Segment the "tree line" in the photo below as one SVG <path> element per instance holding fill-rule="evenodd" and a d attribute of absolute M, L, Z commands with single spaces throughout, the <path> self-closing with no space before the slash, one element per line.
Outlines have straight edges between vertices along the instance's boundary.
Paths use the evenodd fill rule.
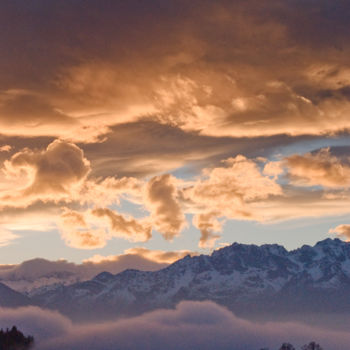
<path fill-rule="evenodd" d="M 313 341 L 308 344 L 303 345 L 301 348 L 301 350 L 323 350 L 323 349 L 320 345 Z M 288 343 L 283 343 L 279 349 L 280 350 L 296 350 L 294 346 L 292 344 Z M 262 348 L 259 350 L 270 350 L 267 348 Z"/>
<path fill-rule="evenodd" d="M 14 326 L 10 329 L 7 328 L 6 330 L 1 329 L 0 332 L 0 350 L 26 350 L 31 348 L 34 344 L 34 338 L 31 336 L 26 336 Z"/>

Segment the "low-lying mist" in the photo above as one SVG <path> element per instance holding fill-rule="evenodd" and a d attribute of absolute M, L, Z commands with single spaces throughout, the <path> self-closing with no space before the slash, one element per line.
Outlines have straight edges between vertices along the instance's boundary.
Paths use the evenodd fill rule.
<path fill-rule="evenodd" d="M 326 350 L 348 350 L 350 342 L 350 333 L 344 330 L 338 330 L 325 327 L 309 325 L 299 322 L 257 322 L 249 321 L 239 318 L 226 309 L 212 302 L 186 302 L 179 303 L 175 310 L 159 310 L 136 317 L 119 319 L 114 321 L 81 324 L 76 323 L 56 312 L 33 307 L 0 310 L 0 329 L 15 325 L 25 333 L 33 335 L 36 343 L 35 350 L 106 350 L 125 349 L 142 350 L 149 349 L 156 350 L 160 349 L 179 350 L 193 349 L 210 350 L 214 349 L 219 350 L 252 350 L 267 347 L 271 349 L 276 349 L 284 342 L 289 342 L 298 347 L 312 340 L 318 341 Z"/>

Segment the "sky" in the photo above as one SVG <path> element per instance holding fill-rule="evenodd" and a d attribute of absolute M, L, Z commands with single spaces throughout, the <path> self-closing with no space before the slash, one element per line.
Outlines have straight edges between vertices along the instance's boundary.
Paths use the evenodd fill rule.
<path fill-rule="evenodd" d="M 80 263 L 85 262 L 107 263 L 129 254 L 160 264 L 171 262 L 187 254 L 205 254 L 233 242 L 254 244 L 277 243 L 292 249 L 330 237 L 350 240 L 350 27 L 348 23 L 350 4 L 347 0 L 273 0 L 264 2 L 256 0 L 130 0 L 126 1 L 104 0 L 47 1 L 1 0 L 0 8 L 0 264 L 13 264 L 38 257 Z"/>

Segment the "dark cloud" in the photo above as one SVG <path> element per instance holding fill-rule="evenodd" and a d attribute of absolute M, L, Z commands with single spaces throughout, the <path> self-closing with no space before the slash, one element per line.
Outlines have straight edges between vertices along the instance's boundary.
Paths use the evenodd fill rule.
<path fill-rule="evenodd" d="M 149 120 L 124 124 L 113 127 L 102 142 L 85 144 L 78 144 L 91 162 L 92 169 L 91 176 L 132 176 L 143 177 L 148 176 L 182 167 L 184 172 L 192 175 L 204 167 L 219 165 L 222 160 L 240 154 L 244 154 L 249 157 L 269 156 L 273 154 L 281 153 L 286 146 L 314 140 L 316 137 L 308 136 L 290 137 L 286 135 L 281 135 L 270 137 L 248 138 L 214 137 L 202 135 L 192 132 L 186 132 L 177 127 L 161 124 Z"/>
<path fill-rule="evenodd" d="M 349 84 L 349 31 L 347 20 L 350 10 L 347 1 L 288 1 L 276 0 L 263 3 L 255 0 L 243 1 L 166 1 L 159 0 L 118 2 L 107 0 L 99 1 L 93 0 L 64 3 L 54 0 L 49 6 L 42 0 L 29 3 L 23 0 L 1 2 L 0 41 L 3 54 L 0 60 L 0 71 L 2 75 L 0 106 L 1 124 L 17 126 L 19 134 L 52 135 L 89 140 L 106 133 L 108 126 L 150 117 L 161 123 L 178 126 L 185 131 L 194 131 L 213 136 L 267 136 L 285 133 L 296 135 L 303 133 L 319 135 L 349 128 L 348 120 L 341 115 L 349 111 L 349 102 L 332 95 L 345 94 Z M 327 91 L 327 96 L 322 97 L 322 91 Z M 17 98 L 8 100 L 15 93 Z M 28 123 L 21 123 L 20 116 Z M 338 123 L 332 123 L 336 115 Z"/>

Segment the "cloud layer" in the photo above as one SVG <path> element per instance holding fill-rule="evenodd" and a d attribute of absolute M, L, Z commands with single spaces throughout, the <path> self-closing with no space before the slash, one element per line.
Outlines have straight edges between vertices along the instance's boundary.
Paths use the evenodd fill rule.
<path fill-rule="evenodd" d="M 304 217 L 345 214 L 349 212 L 350 192 L 350 164 L 346 149 L 324 148 L 311 152 L 291 154 L 272 161 L 263 157 L 250 158 L 240 155 L 222 160 L 219 164 L 201 170 L 197 176 L 185 180 L 170 174 L 163 174 L 149 178 L 121 177 L 97 177 L 91 174 L 91 166 L 82 149 L 71 142 L 56 139 L 43 150 L 25 148 L 11 155 L 4 162 L 1 170 L 0 193 L 0 205 L 3 221 L 2 245 L 6 245 L 16 238 L 16 226 L 11 225 L 11 218 L 28 216 L 26 223 L 29 228 L 38 213 L 49 211 L 44 224 L 59 228 L 62 237 L 68 246 L 79 249 L 102 249 L 112 238 L 121 238 L 131 242 L 147 242 L 158 232 L 169 242 L 180 235 L 189 222 L 185 215 L 192 215 L 192 224 L 202 232 L 198 245 L 202 248 L 211 248 L 219 238 L 226 220 L 247 220 L 265 223 Z M 128 202 L 138 210 L 139 214 L 120 212 L 121 201 Z"/>
<path fill-rule="evenodd" d="M 96 254 L 79 264 L 72 263 L 65 260 L 51 261 L 39 258 L 26 261 L 20 264 L 8 265 L 0 265 L 0 281 L 13 289 L 22 292 L 31 292 L 33 289 L 58 283 L 68 284 L 91 279 L 100 273 L 106 271 L 115 274 L 119 273 L 127 269 L 135 269 L 143 271 L 155 271 L 165 267 L 191 253 L 193 253 L 187 250 L 172 251 L 152 250 L 142 247 L 137 246 L 126 250 L 122 254 L 105 256 Z"/>
<path fill-rule="evenodd" d="M 4 0 L 0 5 L 0 41 L 2 49 L 0 60 L 0 226 L 0 245 L 13 243 L 20 230 L 58 230 L 68 246 L 78 249 L 101 249 L 114 239 L 124 239 L 130 243 L 150 241 L 158 232 L 167 242 L 175 242 L 191 223 L 200 231 L 199 246 L 204 249 L 214 247 L 227 220 L 249 220 L 262 223 L 306 217 L 349 214 L 350 188 L 349 148 L 340 156 L 331 145 L 346 147 L 350 126 L 350 48 L 348 18 L 350 7 L 346 1 L 320 0 L 316 12 L 313 2 L 274 1 L 266 3 L 249 0 L 188 1 L 130 0 L 126 2 L 82 0 L 64 4 L 56 0 L 48 7 L 45 0 L 34 2 Z M 123 210 L 126 201 L 133 210 Z"/>
<path fill-rule="evenodd" d="M 191 349 L 195 348 L 224 350 L 233 348 L 238 350 L 251 349 L 259 349 L 263 347 L 277 348 L 284 342 L 290 342 L 298 346 L 307 343 L 312 339 L 317 340 L 323 347 L 338 350 L 346 350 L 350 340 L 348 332 L 318 328 L 296 323 L 255 323 L 240 319 L 227 310 L 211 302 L 184 302 L 179 304 L 175 310 L 160 310 L 129 319 L 122 319 L 102 324 L 88 324 L 84 325 L 72 324 L 71 321 L 55 312 L 42 310 L 35 308 L 24 308 L 15 310 L 1 309 L 0 327 L 8 327 L 15 324 L 26 333 L 33 334 L 36 340 L 36 348 L 40 350 L 77 349 L 97 350 L 102 348 L 106 350 L 113 349 L 142 349 L 146 348 L 155 349 Z"/>
<path fill-rule="evenodd" d="M 0 104 L 0 124 L 8 135 L 47 135 L 87 141 L 95 140 L 106 134 L 111 126 L 139 120 L 152 119 L 158 122 L 207 135 L 224 136 L 248 136 L 284 134 L 315 134 L 335 133 L 349 128 L 349 68 L 348 61 L 349 47 L 347 17 L 349 6 L 344 0 L 337 7 L 329 0 L 319 2 L 319 11 L 315 11 L 311 3 L 296 4 L 282 0 L 264 4 L 253 0 L 232 2 L 221 0 L 214 3 L 195 0 L 192 6 L 183 0 L 177 2 L 152 0 L 146 6 L 135 0 L 122 4 L 105 1 L 97 6 L 97 1 L 77 2 L 63 6 L 57 1 L 48 9 L 43 0 L 27 6 L 24 1 L 14 2 L 5 1 L 1 6 L 1 40 L 4 50 L 0 63 L 2 77 Z M 45 50 L 45 58 L 39 53 Z"/>

